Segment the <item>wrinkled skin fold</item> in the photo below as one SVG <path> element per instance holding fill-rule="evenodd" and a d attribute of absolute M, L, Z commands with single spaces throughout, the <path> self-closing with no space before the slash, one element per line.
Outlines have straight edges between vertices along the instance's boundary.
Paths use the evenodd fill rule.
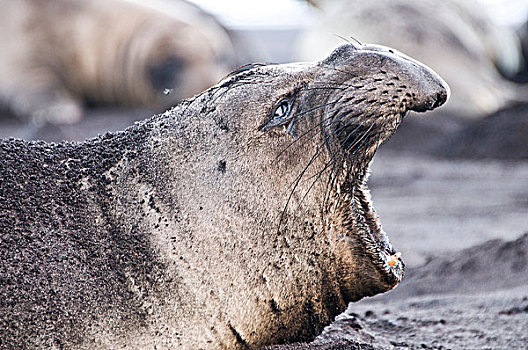
<path fill-rule="evenodd" d="M 7 140 L 0 142 L 0 254 L 3 263 L 0 267 L 0 347 L 133 348 L 170 348 L 239 349 L 312 339 L 350 302 L 394 288 L 403 276 L 403 264 L 377 220 L 366 185 L 368 168 L 378 146 L 392 134 L 408 111 L 424 111 L 436 108 L 448 99 L 449 87 L 430 68 L 385 47 L 346 45 L 337 49 L 322 62 L 244 67 L 230 75 L 216 86 L 168 111 L 117 133 L 108 134 L 80 143 L 53 144 Z"/>

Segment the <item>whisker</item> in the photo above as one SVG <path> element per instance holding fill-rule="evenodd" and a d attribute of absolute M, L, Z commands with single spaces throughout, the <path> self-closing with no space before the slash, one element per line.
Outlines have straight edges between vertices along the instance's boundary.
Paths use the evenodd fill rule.
<path fill-rule="evenodd" d="M 335 165 L 334 159 L 338 154 L 342 154 L 340 148 L 343 147 L 354 134 L 354 132 L 363 126 L 369 119 L 365 119 L 353 130 L 349 134 L 345 139 L 340 142 L 340 147 L 332 154 L 331 158 L 327 161 L 322 170 L 321 170 L 306 180 L 309 181 L 315 177 L 315 179 L 310 185 L 308 189 L 303 196 L 298 204 L 297 209 L 299 209 L 305 199 L 315 184 L 321 177 L 324 173 L 331 165 Z M 338 136 L 346 130 L 347 125 L 344 125 L 336 130 L 336 137 L 340 137 Z M 366 132 L 363 133 L 360 138 L 364 138 L 365 136 L 375 124 L 375 120 Z M 324 202 L 326 202 L 327 195 L 325 189 L 325 198 Z M 331 136 L 328 135 L 323 142 L 327 142 L 325 141 Z M 356 142 L 356 140 L 353 141 Z"/>
<path fill-rule="evenodd" d="M 303 91 L 320 90 L 345 90 L 348 88 L 353 87 L 353 86 L 346 84 L 336 83 L 335 86 L 329 85 L 319 85 L 313 84 L 309 87 L 303 87 L 302 89 Z M 331 83 L 326 83 L 329 84 Z"/>
<path fill-rule="evenodd" d="M 352 42 L 348 39 L 338 34 L 332 34 L 335 36 L 347 42 L 347 43 L 352 45 Z"/>
<path fill-rule="evenodd" d="M 290 185 L 289 188 L 293 185 L 292 189 L 281 214 L 279 221 L 278 230 L 276 231 L 280 232 L 280 227 L 282 223 L 288 206 L 294 193 L 302 178 L 308 169 L 311 165 L 320 155 L 324 145 L 319 145 L 316 150 L 315 154 L 312 157 L 308 163 L 297 177 L 294 184 Z M 343 129 L 339 131 L 340 133 L 344 131 L 344 127 L 341 128 Z M 338 153 L 337 150 L 334 155 Z M 367 132 L 371 129 L 369 128 Z M 329 135 L 327 138 L 331 136 Z M 325 142 L 327 141 L 323 141 L 323 143 Z"/>
<path fill-rule="evenodd" d="M 322 170 L 308 178 L 307 181 L 308 181 L 313 178 L 316 177 L 316 178 L 311 184 L 306 192 L 301 199 L 298 205 L 297 209 L 298 209 L 312 188 L 315 184 L 320 178 L 326 170 L 332 164 L 333 164 L 334 157 L 340 153 L 337 149 L 332 155 L 330 159 L 325 165 Z M 337 132 L 338 136 L 346 129 L 343 127 L 340 128 L 342 129 L 338 133 Z M 323 142 L 326 142 L 329 137 L 330 139 L 330 135 L 328 135 Z M 351 136 L 349 134 L 349 136 L 347 138 Z"/>
<path fill-rule="evenodd" d="M 374 126 L 376 122 L 375 120 L 368 129 L 362 134 L 361 138 L 354 141 L 354 144 L 350 145 L 352 146 L 347 147 L 346 152 L 348 152 L 357 145 L 357 143 L 363 139 L 365 139 L 365 136 L 371 131 Z M 355 154 L 354 152 L 353 154 Z"/>
<path fill-rule="evenodd" d="M 334 117 L 334 115 L 330 115 L 325 118 L 318 123 L 311 127 L 294 140 L 280 152 L 277 154 L 276 158 L 280 157 L 283 153 L 309 133 L 316 129 L 317 127 L 321 127 L 325 122 Z M 296 114 L 296 118 L 324 107 L 338 103 L 340 101 L 334 101 L 327 103 L 302 112 Z M 349 103 L 343 105 L 343 108 L 350 106 L 355 104 L 354 100 L 353 102 Z"/>
<path fill-rule="evenodd" d="M 298 176 L 296 180 L 292 190 L 289 195 L 280 217 L 277 232 L 281 233 L 280 232 L 280 227 L 283 221 L 289 202 L 290 202 L 293 195 L 304 174 L 310 166 L 321 153 L 321 148 L 318 148 L 308 163 Z"/>
<path fill-rule="evenodd" d="M 326 212 L 330 209 L 328 207 L 330 198 L 330 194 L 336 185 L 337 177 L 338 179 L 337 173 L 339 172 L 335 172 L 336 175 L 332 178 L 330 178 L 333 174 L 332 175 L 332 171 L 329 176 L 329 179 L 327 183 L 327 187 L 323 204 Z M 356 138 L 353 143 L 353 146 L 357 144 L 361 139 L 366 140 L 365 136 L 368 134 L 376 122 L 375 118 L 370 127 L 363 133 Z M 348 177 L 353 169 L 354 163 L 350 163 L 348 167 L 345 177 Z M 339 166 L 342 167 L 346 160 L 346 158 L 343 158 Z M 341 144 L 342 147 L 348 140 L 344 140 Z M 348 148 L 342 153 L 344 154 L 348 152 L 350 148 Z M 361 124 L 365 123 L 368 119 L 365 119 Z M 339 198 L 336 202 L 339 202 Z"/>
<path fill-rule="evenodd" d="M 340 147 L 344 146 L 349 139 L 354 133 L 356 131 L 362 126 L 364 125 L 364 123 L 368 120 L 365 120 L 359 124 L 355 129 L 350 132 L 346 139 L 340 142 Z M 347 126 L 348 125 L 344 125 L 340 127 L 334 132 L 336 133 L 335 138 L 339 137 L 342 132 L 344 132 Z M 330 136 L 329 134 L 324 140 L 324 142 L 326 142 Z M 314 175 L 307 179 L 306 178 L 307 181 L 313 178 Z M 335 155 L 331 158 L 335 157 L 336 153 L 333 154 Z"/>
<path fill-rule="evenodd" d="M 328 160 L 320 171 L 306 179 L 307 182 L 315 177 L 315 181 L 314 179 L 308 188 L 308 189 L 301 199 L 297 207 L 297 209 L 299 208 L 306 197 L 315 184 L 321 177 L 327 169 L 331 166 L 335 166 L 336 162 L 335 163 L 334 159 L 337 155 L 341 154 L 341 149 L 336 149 L 338 150 L 334 151 L 329 160 Z M 351 132 L 344 141 L 341 142 L 342 144 L 346 143 L 352 134 Z M 345 129 L 344 125 L 338 133 L 337 138 Z M 325 138 L 326 141 L 330 136 L 330 135 Z M 326 193 L 325 197 L 326 198 Z"/>
<path fill-rule="evenodd" d="M 330 81 L 326 82 L 325 83 L 326 85 L 316 82 L 311 83 L 311 86 L 316 86 L 323 87 L 328 86 L 332 87 L 332 85 L 334 85 L 338 87 L 353 88 L 357 86 L 358 85 L 348 84 L 344 82 Z M 303 90 L 307 90 L 311 88 L 309 88 L 303 87 Z M 320 85 L 315 85 L 318 84 Z"/>
<path fill-rule="evenodd" d="M 301 199 L 296 209 L 298 209 L 312 188 L 315 184 L 320 178 L 329 166 L 333 164 L 335 165 L 333 161 L 336 155 L 340 154 L 340 150 L 338 148 L 331 156 L 329 161 L 325 163 L 323 169 L 316 174 L 311 176 L 308 180 L 313 179 L 315 176 L 316 178 L 312 183 L 306 192 Z M 336 137 L 340 137 L 341 133 L 345 131 L 347 125 L 343 125 L 336 130 Z M 363 125 L 364 121 L 352 131 L 343 142 L 341 146 L 353 135 L 354 131 L 361 127 Z M 330 137 L 330 135 L 327 135 L 319 147 L 320 147 L 326 143 Z"/>
<path fill-rule="evenodd" d="M 355 36 L 350 35 L 351 40 L 352 39 L 356 42 L 361 46 L 364 46 L 359 40 L 354 37 Z"/>
<path fill-rule="evenodd" d="M 240 86 L 260 84 L 270 84 L 273 82 L 267 81 L 255 81 L 249 80 L 241 79 L 239 80 L 226 82 L 215 89 L 211 97 L 215 98 L 210 102 L 214 103 L 221 97 L 223 96 L 229 91 L 234 88 L 236 88 Z M 220 91 L 222 92 L 218 94 L 219 95 L 215 95 Z"/>

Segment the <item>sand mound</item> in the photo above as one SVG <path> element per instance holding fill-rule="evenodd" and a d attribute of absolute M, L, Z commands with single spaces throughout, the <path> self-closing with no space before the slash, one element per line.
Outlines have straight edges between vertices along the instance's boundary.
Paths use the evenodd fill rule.
<path fill-rule="evenodd" d="M 463 293 L 479 293 L 485 291 L 498 291 L 528 285 L 528 233 L 513 241 L 492 240 L 477 246 L 454 253 L 447 256 L 434 258 L 422 267 L 413 269 L 407 272 L 403 282 L 393 291 L 387 294 L 387 298 L 404 298 L 428 294 Z"/>
<path fill-rule="evenodd" d="M 261 350 L 296 350 L 300 349 L 307 350 L 377 350 L 374 346 L 364 343 L 362 344 L 352 340 L 339 340 L 335 342 L 328 342 L 316 344 L 317 343 L 303 344 L 299 343 L 284 345 L 273 346 L 261 348 Z"/>

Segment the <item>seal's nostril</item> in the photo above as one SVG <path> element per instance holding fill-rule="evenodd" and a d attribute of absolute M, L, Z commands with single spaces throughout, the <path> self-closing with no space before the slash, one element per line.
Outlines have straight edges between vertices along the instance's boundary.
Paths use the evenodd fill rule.
<path fill-rule="evenodd" d="M 434 109 L 442 105 L 446 102 L 447 98 L 447 92 L 441 92 L 436 94 L 436 98 L 434 103 L 433 104 L 431 109 Z"/>
<path fill-rule="evenodd" d="M 438 107 L 443 103 L 441 99 L 442 98 L 440 94 L 437 94 L 436 99 L 432 106 L 433 109 Z"/>
<path fill-rule="evenodd" d="M 442 105 L 448 100 L 449 93 L 448 90 L 443 90 L 435 94 L 433 93 L 423 96 L 422 98 L 418 98 L 412 109 L 413 111 L 420 112 L 424 112 L 429 110 L 433 110 Z"/>

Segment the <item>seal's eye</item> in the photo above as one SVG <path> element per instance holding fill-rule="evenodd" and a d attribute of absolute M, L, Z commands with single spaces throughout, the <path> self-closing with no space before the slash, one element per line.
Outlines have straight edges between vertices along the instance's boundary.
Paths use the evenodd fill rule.
<path fill-rule="evenodd" d="M 273 116 L 273 119 L 276 120 L 284 118 L 288 116 L 290 112 L 290 105 L 291 107 L 290 101 L 286 100 L 282 100 L 279 104 L 275 109 Z"/>
<path fill-rule="evenodd" d="M 292 116 L 294 101 L 295 100 L 294 95 L 286 98 L 281 99 L 270 112 L 268 119 L 265 124 L 260 127 L 260 130 L 266 131 L 279 126 L 283 126 L 288 127 L 288 131 L 291 135 L 291 130 L 290 126 L 293 127 L 293 116 Z"/>

